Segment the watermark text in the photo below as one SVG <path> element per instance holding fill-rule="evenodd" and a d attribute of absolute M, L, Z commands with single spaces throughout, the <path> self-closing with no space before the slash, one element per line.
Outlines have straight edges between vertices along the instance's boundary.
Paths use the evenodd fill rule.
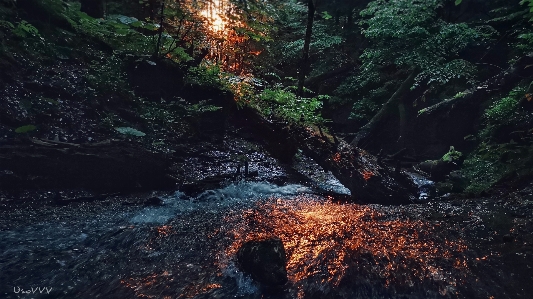
<path fill-rule="evenodd" d="M 14 293 L 21 294 L 48 294 L 52 291 L 52 287 L 33 287 L 24 289 L 20 287 L 13 287 L 14 291 Z"/>

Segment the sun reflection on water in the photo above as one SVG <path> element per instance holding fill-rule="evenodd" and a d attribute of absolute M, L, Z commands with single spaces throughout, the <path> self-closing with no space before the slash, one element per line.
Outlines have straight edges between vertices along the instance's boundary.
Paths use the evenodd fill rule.
<path fill-rule="evenodd" d="M 310 282 L 326 284 L 334 287 L 344 284 L 349 284 L 351 280 L 362 277 L 379 281 L 386 287 L 409 287 L 429 281 L 437 286 L 441 294 L 452 291 L 468 272 L 464 255 L 467 246 L 460 240 L 447 240 L 439 231 L 439 226 L 406 216 L 401 207 L 364 206 L 353 204 L 339 204 L 328 201 L 319 201 L 302 197 L 296 200 L 275 199 L 238 215 L 228 216 L 227 223 L 237 223 L 227 231 L 235 237 L 235 241 L 225 252 L 225 256 L 234 256 L 242 242 L 260 237 L 276 236 L 282 239 L 287 252 L 288 262 L 287 267 L 290 281 L 297 286 L 302 283 Z"/>

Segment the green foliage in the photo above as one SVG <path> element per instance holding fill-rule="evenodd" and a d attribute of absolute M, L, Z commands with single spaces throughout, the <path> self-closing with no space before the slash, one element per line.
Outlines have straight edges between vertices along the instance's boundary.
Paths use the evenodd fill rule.
<path fill-rule="evenodd" d="M 324 100 L 329 97 L 321 96 L 310 98 L 303 98 L 299 97 L 294 93 L 285 89 L 277 88 L 267 88 L 257 96 L 255 100 L 251 104 L 251 106 L 257 108 L 264 116 L 274 116 L 290 123 L 298 123 L 306 125 L 317 124 L 323 124 L 325 121 L 320 114 L 319 110 L 322 106 Z"/>
<path fill-rule="evenodd" d="M 199 102 L 200 103 L 185 106 L 185 110 L 186 110 L 188 115 L 191 116 L 197 116 L 203 113 L 217 111 L 223 108 L 221 107 L 220 107 L 208 104 L 208 101 L 204 100 L 203 100 Z"/>
<path fill-rule="evenodd" d="M 483 191 L 487 190 L 495 184 L 506 179 L 516 179 L 520 177 L 533 174 L 533 146 L 519 145 L 510 143 L 500 144 L 495 144 L 481 143 L 475 151 L 468 156 L 464 163 L 462 171 L 469 180 L 470 184 L 465 191 L 471 193 L 478 194 Z"/>
<path fill-rule="evenodd" d="M 228 87 L 231 91 L 237 104 L 238 109 L 248 105 L 253 102 L 256 96 L 257 92 L 256 87 L 261 87 L 264 85 L 263 82 L 251 76 L 237 76 L 230 74 L 226 73 L 223 79 Z"/>
<path fill-rule="evenodd" d="M 126 96 L 128 93 L 128 85 L 125 78 L 125 74 L 123 70 L 123 65 L 124 63 L 122 59 L 116 55 L 106 56 L 102 55 L 100 59 L 92 61 L 86 78 L 91 87 L 95 89 L 100 94 L 109 94 L 118 93 Z"/>
<path fill-rule="evenodd" d="M 198 84 L 198 85 L 215 87 L 227 89 L 227 85 L 226 87 L 221 79 L 221 77 L 223 74 L 219 65 L 208 63 L 195 67 L 189 68 L 185 78 L 185 82 L 191 84 Z"/>
<path fill-rule="evenodd" d="M 190 55 L 186 53 L 184 48 L 180 47 L 176 47 L 176 48 L 172 50 L 169 54 L 171 54 L 172 59 L 177 62 L 187 62 L 193 60 L 193 59 Z"/>
<path fill-rule="evenodd" d="M 27 125 L 19 127 L 14 130 L 17 133 L 27 133 L 35 130 L 38 128 L 34 125 Z"/>
<path fill-rule="evenodd" d="M 93 18 L 82 12 L 78 11 L 76 14 L 78 22 L 74 24 L 76 29 L 85 34 L 103 41 L 110 45 L 118 51 L 138 55 L 145 55 L 153 53 L 156 41 L 156 36 L 155 34 L 158 29 L 158 25 L 150 22 L 140 21 L 135 18 L 121 15 L 110 15 L 106 20 Z M 138 32 L 141 30 L 149 35 Z"/>
<path fill-rule="evenodd" d="M 529 19 L 529 21 L 533 21 L 533 0 L 521 0 L 520 3 L 521 5 L 525 5 L 528 6 L 528 12 L 527 16 Z"/>
<path fill-rule="evenodd" d="M 518 35 L 519 42 L 517 43 L 516 47 L 526 53 L 532 51 L 533 51 L 533 32 L 529 32 L 525 33 Z"/>
<path fill-rule="evenodd" d="M 140 131 L 130 127 L 115 127 L 115 130 L 122 134 L 127 135 L 136 136 L 141 137 L 146 135 L 146 134 Z"/>
<path fill-rule="evenodd" d="M 452 97 L 455 99 L 457 99 L 465 96 L 469 94 L 469 92 L 467 91 L 462 91 L 457 93 Z"/>
<path fill-rule="evenodd" d="M 456 150 L 455 149 L 452 145 L 449 150 L 441 159 L 442 161 L 449 162 L 455 162 L 459 161 L 462 157 L 462 153 Z"/>
<path fill-rule="evenodd" d="M 498 141 L 497 134 L 500 128 L 511 127 L 517 127 L 521 124 L 530 122 L 531 114 L 525 111 L 519 110 L 519 101 L 524 96 L 526 88 L 522 86 L 518 86 L 506 95 L 497 99 L 490 107 L 485 110 L 483 117 L 483 126 L 479 134 L 479 138 L 483 141 L 474 152 L 469 155 L 465 161 L 463 171 L 470 180 L 471 184 L 466 191 L 474 193 L 478 193 L 487 189 L 503 179 L 511 177 L 517 178 L 523 175 L 531 175 L 533 172 L 533 147 L 529 144 L 518 144 L 512 141 L 507 143 L 497 144 L 492 143 Z"/>
<path fill-rule="evenodd" d="M 328 32 L 331 30 L 327 25 L 316 22 L 313 25 L 313 33 L 310 45 L 310 55 L 319 55 L 321 56 L 327 53 L 330 49 L 340 45 L 345 40 L 341 36 Z M 304 43 L 303 37 L 284 43 L 280 50 L 278 59 L 284 62 L 299 61 Z M 303 36 L 306 28 L 302 25 L 296 33 Z"/>
<path fill-rule="evenodd" d="M 370 120 L 374 114 L 378 111 L 380 107 L 373 101 L 368 99 L 368 98 L 364 98 L 360 100 L 357 100 L 353 103 L 352 112 L 350 115 L 350 119 L 352 119 L 363 122 L 366 121 Z"/>
<path fill-rule="evenodd" d="M 387 78 L 378 72 L 369 72 L 369 73 L 352 76 L 345 79 L 335 91 L 335 94 L 340 97 L 349 99 L 353 101 L 353 106 L 350 118 L 362 122 L 370 120 L 375 113 L 380 109 L 381 105 L 387 100 L 397 87 L 398 81 L 392 78 Z"/>
<path fill-rule="evenodd" d="M 297 63 L 301 60 L 307 21 L 307 5 L 294 0 L 282 1 L 278 6 L 275 16 L 276 21 L 283 30 L 279 32 L 278 41 L 269 48 L 276 64 L 280 63 L 291 64 Z M 319 13 L 320 17 L 313 24 L 313 34 L 311 38 L 310 51 L 311 62 L 318 62 L 318 66 L 314 63 L 310 69 L 316 73 L 321 73 L 330 69 L 340 64 L 338 58 L 343 55 L 340 53 L 333 53 L 336 48 L 340 48 L 340 45 L 345 41 L 337 27 L 329 20 L 333 17 L 327 12 L 323 11 Z"/>
<path fill-rule="evenodd" d="M 18 23 L 16 27 L 12 29 L 12 33 L 17 36 L 23 38 L 25 38 L 31 36 L 36 37 L 34 36 L 39 36 L 39 32 L 38 29 L 26 21 L 24 20 L 23 20 Z"/>
<path fill-rule="evenodd" d="M 184 105 L 174 104 L 164 105 L 160 103 L 155 103 L 148 101 L 142 101 L 139 110 L 139 115 L 145 120 L 149 123 L 156 123 L 162 125 L 166 125 L 174 123 L 179 118 L 178 114 L 184 115 L 183 111 L 186 109 L 182 106 Z"/>
<path fill-rule="evenodd" d="M 377 0 L 370 3 L 366 9 L 361 12 L 362 17 L 370 17 L 360 23 L 367 28 L 362 32 L 372 43 L 370 47 L 365 50 L 361 57 L 364 63 L 362 69 L 365 74 L 374 71 L 384 65 L 393 65 L 400 68 L 418 68 L 420 72 L 416 79 L 415 86 L 424 81 L 428 84 L 435 82 L 444 84 L 455 78 L 463 78 L 473 83 L 475 68 L 473 64 L 459 58 L 459 52 L 469 45 L 482 40 L 491 36 L 492 28 L 488 27 L 472 28 L 463 23 L 448 23 L 438 18 L 437 10 L 443 6 L 445 0 L 432 0 L 420 2 L 405 0 L 391 1 Z"/>
<path fill-rule="evenodd" d="M 323 11 L 321 14 L 321 17 L 326 20 L 328 20 L 332 19 L 332 17 L 327 11 Z"/>
<path fill-rule="evenodd" d="M 307 11 L 307 6 L 300 2 L 296 0 L 287 0 L 282 3 L 278 8 L 276 14 L 276 21 L 280 23 L 282 27 L 293 32 L 296 30 L 301 30 L 304 26 L 301 20 L 306 17 Z"/>
<path fill-rule="evenodd" d="M 15 27 L 11 22 L 4 20 L 0 20 L 0 30 L 4 31 L 7 30 L 11 30 L 15 29 Z"/>
<path fill-rule="evenodd" d="M 521 98 L 524 94 L 525 90 L 519 87 L 514 89 L 510 92 L 508 96 L 499 99 L 495 102 L 486 110 L 485 109 L 484 117 L 488 125 L 492 125 L 505 124 L 509 123 L 514 117 L 520 113 L 518 110 L 518 105 Z"/>
<path fill-rule="evenodd" d="M 465 192 L 477 194 L 489 189 L 498 179 L 497 172 L 498 168 L 497 163 L 499 156 L 490 150 L 485 150 L 472 154 L 465 160 L 462 171 L 469 180 L 470 182 L 469 186 L 465 190 Z"/>
<path fill-rule="evenodd" d="M 519 109 L 519 103 L 525 92 L 525 87 L 519 86 L 514 89 L 506 96 L 497 99 L 490 107 L 485 110 L 483 117 L 483 126 L 480 132 L 480 137 L 486 139 L 491 138 L 500 128 L 508 126 L 515 126 L 523 123 L 527 123 L 531 116 L 531 114 L 526 111 Z"/>

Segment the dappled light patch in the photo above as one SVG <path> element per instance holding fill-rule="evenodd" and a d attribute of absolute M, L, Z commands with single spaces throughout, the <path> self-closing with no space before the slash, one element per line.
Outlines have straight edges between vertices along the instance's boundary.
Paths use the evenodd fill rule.
<path fill-rule="evenodd" d="M 293 200 L 278 199 L 273 202 L 263 203 L 238 215 L 228 217 L 228 223 L 238 223 L 226 232 L 236 240 L 224 253 L 228 256 L 233 256 L 241 244 L 249 240 L 274 236 L 281 238 L 287 251 L 288 264 L 287 268 L 290 281 L 296 285 L 319 284 L 337 287 L 354 279 L 361 278 L 370 279 L 386 287 L 393 286 L 397 289 L 428 283 L 443 295 L 453 290 L 469 272 L 463 252 L 469 248 L 462 240 L 450 239 L 439 234 L 439 226 L 406 216 L 401 210 L 392 213 L 384 211 L 380 206 L 364 206 L 353 204 L 338 204 L 327 201 L 320 202 L 304 198 Z"/>
<path fill-rule="evenodd" d="M 362 175 L 363 177 L 366 181 L 370 179 L 373 175 L 374 177 L 374 173 L 370 171 L 363 171 Z"/>

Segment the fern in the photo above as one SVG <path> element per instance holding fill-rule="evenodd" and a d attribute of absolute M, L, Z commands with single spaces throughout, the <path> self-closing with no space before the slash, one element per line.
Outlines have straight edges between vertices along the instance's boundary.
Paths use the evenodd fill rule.
<path fill-rule="evenodd" d="M 17 36 L 23 38 L 29 37 L 30 36 L 34 37 L 39 36 L 39 32 L 38 29 L 31 24 L 24 20 L 23 20 L 18 23 L 16 27 L 12 29 L 12 33 Z"/>

